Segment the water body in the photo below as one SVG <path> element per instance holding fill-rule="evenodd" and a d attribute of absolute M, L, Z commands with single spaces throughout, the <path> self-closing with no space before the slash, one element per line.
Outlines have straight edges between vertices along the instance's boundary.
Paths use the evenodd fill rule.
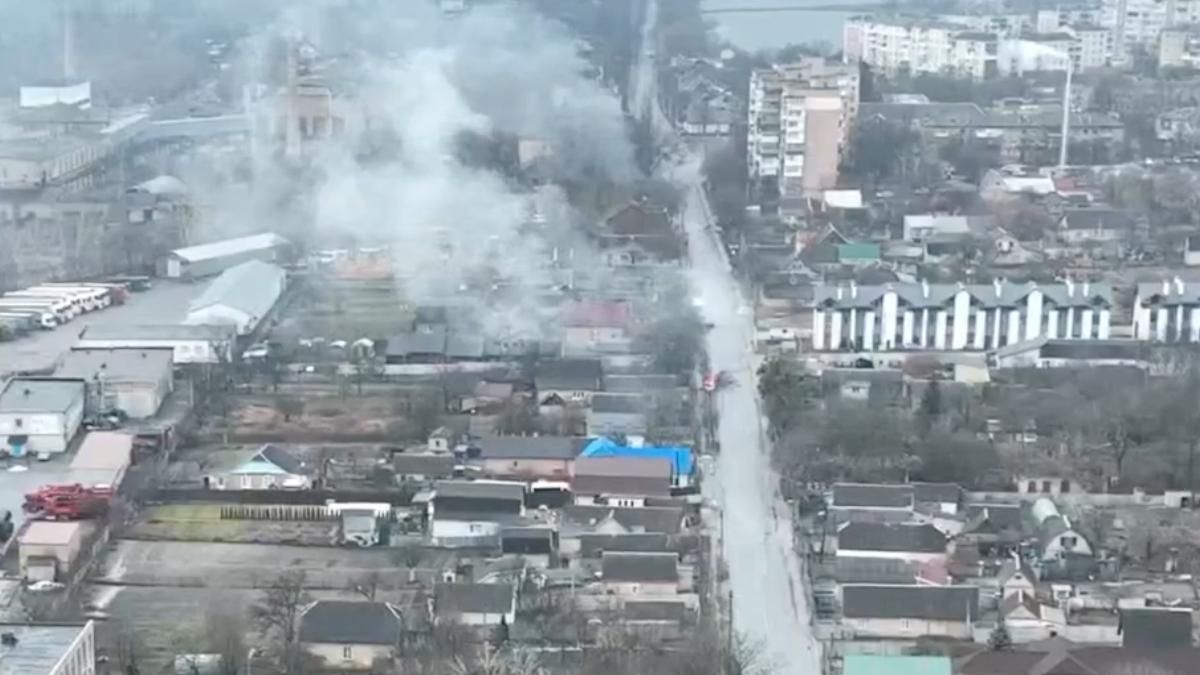
<path fill-rule="evenodd" d="M 841 51 L 843 21 L 855 13 L 843 11 L 773 11 L 768 12 L 726 13 L 705 15 L 717 25 L 718 36 L 742 49 L 753 51 L 779 48 L 789 44 L 825 42 L 832 51 Z M 822 5 L 837 3 L 853 4 L 854 0 L 704 0 L 704 8 L 735 8 Z"/>

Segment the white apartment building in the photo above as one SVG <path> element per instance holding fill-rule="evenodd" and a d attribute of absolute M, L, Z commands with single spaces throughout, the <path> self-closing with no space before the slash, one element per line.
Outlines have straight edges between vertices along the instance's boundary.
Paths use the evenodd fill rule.
<path fill-rule="evenodd" d="M 1160 68 L 1189 67 L 1197 67 L 1200 63 L 1200 26 L 1192 25 L 1187 25 L 1166 29 L 1161 33 L 1158 50 L 1158 60 Z"/>
<path fill-rule="evenodd" d="M 1200 342 L 1200 283 L 1184 281 L 1176 278 L 1159 282 L 1138 284 L 1133 311 L 1133 334 L 1136 339 L 1158 342 Z"/>
<path fill-rule="evenodd" d="M 817 194 L 836 185 L 840 160 L 850 128 L 858 110 L 859 78 L 857 66 L 825 63 L 822 59 L 807 59 L 800 62 L 753 71 L 751 75 L 748 111 L 748 135 L 749 167 L 751 179 L 777 178 L 780 195 Z"/>
<path fill-rule="evenodd" d="M 973 31 L 961 24 L 941 21 L 919 21 L 902 19 L 865 17 L 859 16 L 847 20 L 843 28 L 843 60 L 848 63 L 864 62 L 889 76 L 894 76 L 902 72 L 917 73 L 957 74 L 978 79 L 990 78 L 996 74 L 1000 38 L 996 33 Z"/>
<path fill-rule="evenodd" d="M 1043 9 L 1037 11 L 1035 21 L 1034 30 L 1039 33 L 1049 33 L 1056 32 L 1068 27 L 1083 25 L 1102 25 L 1104 18 L 1104 13 L 1101 7 L 1071 7 L 1067 8 Z"/>
<path fill-rule="evenodd" d="M 1152 49 L 1157 43 L 1160 35 L 1165 28 L 1197 22 L 1200 18 L 1200 0 L 1103 0 L 1103 15 L 1102 24 L 1113 31 L 1114 58 L 1123 61 L 1136 46 L 1143 46 Z"/>
<path fill-rule="evenodd" d="M 991 284 L 960 284 L 898 283 L 875 286 L 821 286 L 815 289 L 812 348 L 816 351 L 889 351 L 894 350 L 985 351 L 1040 337 L 1071 339 L 1109 339 L 1113 294 L 1110 285 L 1068 281 L 1062 285 L 1014 284 L 998 280 Z"/>

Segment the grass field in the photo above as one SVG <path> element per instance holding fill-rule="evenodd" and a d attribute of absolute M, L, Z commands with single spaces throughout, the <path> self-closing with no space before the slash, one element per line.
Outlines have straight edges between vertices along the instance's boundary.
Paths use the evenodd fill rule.
<path fill-rule="evenodd" d="M 335 524 L 330 522 L 225 520 L 221 518 L 221 504 L 174 504 L 149 507 L 143 512 L 142 517 L 124 536 L 133 539 L 177 541 L 256 543 L 328 544 Z"/>

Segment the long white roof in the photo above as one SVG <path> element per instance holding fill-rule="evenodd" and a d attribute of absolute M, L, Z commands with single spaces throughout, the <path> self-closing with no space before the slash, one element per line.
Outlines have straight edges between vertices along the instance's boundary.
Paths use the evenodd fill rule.
<path fill-rule="evenodd" d="M 190 262 L 194 262 L 218 258 L 245 252 L 270 248 L 288 243 L 286 239 L 274 233 L 265 233 L 193 246 L 175 250 L 171 254 Z"/>

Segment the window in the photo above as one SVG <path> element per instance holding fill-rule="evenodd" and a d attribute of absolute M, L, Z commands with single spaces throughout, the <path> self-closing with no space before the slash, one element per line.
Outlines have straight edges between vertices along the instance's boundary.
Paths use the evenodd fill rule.
<path fill-rule="evenodd" d="M 1027 484 L 1026 493 L 1033 493 L 1037 491 L 1036 481 L 1030 480 Z"/>
<path fill-rule="evenodd" d="M 20 418 L 15 418 L 14 423 L 15 427 L 20 428 L 23 426 L 23 420 Z"/>
<path fill-rule="evenodd" d="M 352 659 L 352 646 L 343 646 L 343 659 L 348 660 Z"/>
<path fill-rule="evenodd" d="M 1051 481 L 1047 480 L 1042 480 L 1042 493 L 1051 493 Z"/>
<path fill-rule="evenodd" d="M 1063 479 L 1060 483 L 1060 493 L 1070 493 L 1070 481 L 1067 479 Z"/>

